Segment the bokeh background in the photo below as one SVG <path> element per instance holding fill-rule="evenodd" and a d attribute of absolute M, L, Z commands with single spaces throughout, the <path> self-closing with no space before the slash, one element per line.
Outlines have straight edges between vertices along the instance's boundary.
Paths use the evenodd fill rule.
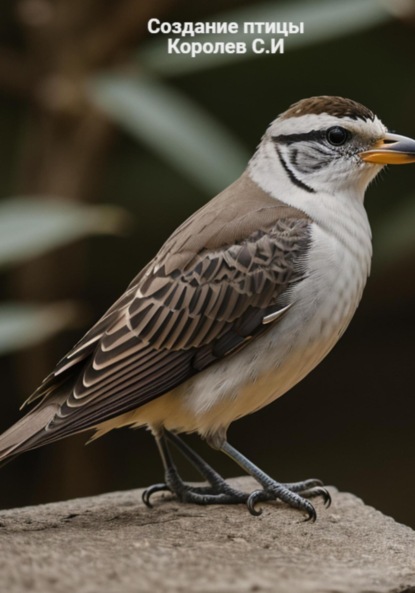
<path fill-rule="evenodd" d="M 0 9 L 0 324 L 1 430 L 19 417 L 18 407 L 71 345 L 106 309 L 182 220 L 240 174 L 269 122 L 293 102 L 308 95 L 333 94 L 351 97 L 371 107 L 393 131 L 415 137 L 415 2 L 411 0 L 328 0 L 262 1 L 215 0 L 199 3 L 188 0 L 1 0 Z M 372 276 L 355 319 L 336 349 L 304 382 L 271 406 L 232 425 L 229 440 L 281 482 L 317 476 L 343 490 L 349 490 L 396 519 L 415 527 L 414 351 L 415 333 L 415 167 L 390 167 L 368 190 L 367 205 L 373 228 L 375 251 Z M 161 465 L 151 436 L 145 431 L 121 429 L 84 448 L 84 435 L 26 454 L 1 470 L 0 508 L 6 508 L 141 486 L 161 480 Z M 152 17 L 168 21 L 305 21 L 305 34 L 287 37 L 284 55 L 167 56 L 165 36 L 148 35 L 146 22 Z M 191 435 L 187 440 L 226 476 L 237 475 L 240 470 Z M 185 477 L 196 478 L 188 467 L 181 466 Z"/>

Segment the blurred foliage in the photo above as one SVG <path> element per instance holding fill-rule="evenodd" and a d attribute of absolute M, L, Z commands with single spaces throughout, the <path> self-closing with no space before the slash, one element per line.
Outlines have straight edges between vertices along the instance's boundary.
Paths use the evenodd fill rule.
<path fill-rule="evenodd" d="M 78 319 L 80 312 L 79 308 L 76 304 L 68 302 L 60 302 L 47 305 L 34 305 L 3 302 L 0 307 L 0 354 L 4 354 L 34 345 L 73 325 L 78 325 Z"/>
<path fill-rule="evenodd" d="M 293 1 L 213 0 L 208 3 L 172 0 L 106 2 L 102 0 L 4 0 L 0 6 L 0 251 L 1 274 L 0 353 L 14 352 L 1 358 L 4 427 L 11 423 L 17 400 L 25 399 L 80 333 L 55 335 L 78 322 L 85 328 L 100 315 L 179 222 L 240 174 L 267 124 L 296 99 L 317 94 L 339 94 L 353 98 L 371 107 L 396 132 L 415 136 L 414 20 L 414 0 L 297 0 Z M 375 270 L 356 320 L 329 361 L 293 391 L 293 395 L 278 403 L 278 431 L 270 409 L 235 424 L 233 440 L 272 473 L 280 472 L 290 481 L 316 473 L 352 490 L 404 521 L 415 524 L 412 506 L 401 495 L 409 485 L 407 473 L 411 415 L 408 400 L 413 400 L 412 374 L 414 309 L 414 247 L 413 168 L 390 169 L 369 193 L 367 207 L 374 227 Z M 74 441 L 29 456 L 3 470 L 9 487 L 0 494 L 0 505 L 12 505 L 92 493 L 105 489 L 137 485 L 131 450 L 146 446 L 140 484 L 159 479 L 159 466 L 149 451 L 145 436 L 120 431 L 115 439 L 99 442 L 80 455 Z M 166 53 L 166 37 L 147 34 L 147 21 L 151 18 L 170 21 L 305 21 L 305 33 L 287 38 L 285 55 L 211 54 L 194 58 Z M 92 235 L 114 234 L 125 227 L 125 210 L 134 222 L 134 232 L 121 241 Z M 276 434 L 280 443 L 290 442 L 276 463 L 274 455 Z M 362 377 L 349 370 L 360 363 L 367 373 Z M 211 460 L 222 471 L 229 472 L 224 460 Z M 88 317 L 79 302 L 94 311 Z M 380 487 L 390 479 L 396 488 Z"/>
<path fill-rule="evenodd" d="M 185 96 L 177 92 L 171 87 L 145 75 L 128 76 L 107 74 L 98 76 L 91 80 L 88 85 L 91 98 L 100 107 L 117 123 L 139 140 L 147 145 L 179 171 L 207 192 L 218 192 L 238 177 L 245 167 L 249 154 L 233 136 L 214 118 Z"/>
<path fill-rule="evenodd" d="M 38 257 L 50 250 L 58 248 L 66 244 L 91 234 L 119 232 L 124 225 L 125 214 L 122 210 L 115 207 L 103 206 L 88 206 L 72 202 L 49 199 L 21 197 L 0 201 L 0 269 Z"/>
<path fill-rule="evenodd" d="M 0 201 L 0 270 L 27 261 L 89 234 L 118 232 L 122 227 L 122 221 L 126 214 L 119 209 L 106 206 L 89 206 L 58 200 L 20 197 Z M 78 310 L 74 304 L 53 303 L 48 305 L 21 304 L 14 303 L 0 303 L 0 354 L 32 346 L 75 324 Z"/>

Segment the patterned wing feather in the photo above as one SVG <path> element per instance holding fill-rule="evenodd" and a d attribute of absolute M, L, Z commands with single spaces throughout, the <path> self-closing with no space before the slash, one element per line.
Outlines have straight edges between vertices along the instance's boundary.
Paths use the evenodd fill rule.
<path fill-rule="evenodd" d="M 16 451 L 36 447 L 71 434 L 91 428 L 104 421 L 134 409 L 172 389 L 208 366 L 242 348 L 254 337 L 275 323 L 273 314 L 291 304 L 291 287 L 306 275 L 311 222 L 306 215 L 271 197 L 256 186 L 246 174 L 195 214 L 176 230 L 157 255 L 135 278 L 121 297 L 61 361 L 28 401 L 38 400 L 38 405 L 28 413 L 37 415 L 46 406 L 51 410 L 57 408 L 44 430 L 29 438 Z M 264 317 L 274 321 L 264 323 Z"/>

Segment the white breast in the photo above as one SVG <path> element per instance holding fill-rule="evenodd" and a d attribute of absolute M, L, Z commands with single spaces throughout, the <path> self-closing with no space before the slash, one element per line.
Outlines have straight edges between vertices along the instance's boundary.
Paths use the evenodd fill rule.
<path fill-rule="evenodd" d="M 262 407 L 283 394 L 310 372 L 334 346 L 348 325 L 359 303 L 366 280 L 368 269 L 364 259 L 358 258 L 334 238 L 316 226 L 313 235 L 313 247 L 310 253 L 310 267 L 308 277 L 295 287 L 292 296 L 293 306 L 285 317 L 276 323 L 274 328 L 250 345 L 241 353 L 192 381 L 181 395 L 187 400 L 187 404 L 200 419 L 202 431 L 211 431 L 211 425 L 226 425 L 235 419 Z"/>

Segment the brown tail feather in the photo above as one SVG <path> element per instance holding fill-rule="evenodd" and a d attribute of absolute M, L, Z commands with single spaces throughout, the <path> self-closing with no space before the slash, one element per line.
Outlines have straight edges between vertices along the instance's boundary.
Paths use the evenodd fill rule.
<path fill-rule="evenodd" d="M 40 405 L 35 408 L 18 421 L 2 434 L 0 436 L 0 464 L 2 464 L 10 458 L 23 452 L 36 447 L 36 437 L 45 431 L 45 428 L 52 419 L 58 410 L 59 406 L 58 402 L 52 402 L 45 405 Z"/>

